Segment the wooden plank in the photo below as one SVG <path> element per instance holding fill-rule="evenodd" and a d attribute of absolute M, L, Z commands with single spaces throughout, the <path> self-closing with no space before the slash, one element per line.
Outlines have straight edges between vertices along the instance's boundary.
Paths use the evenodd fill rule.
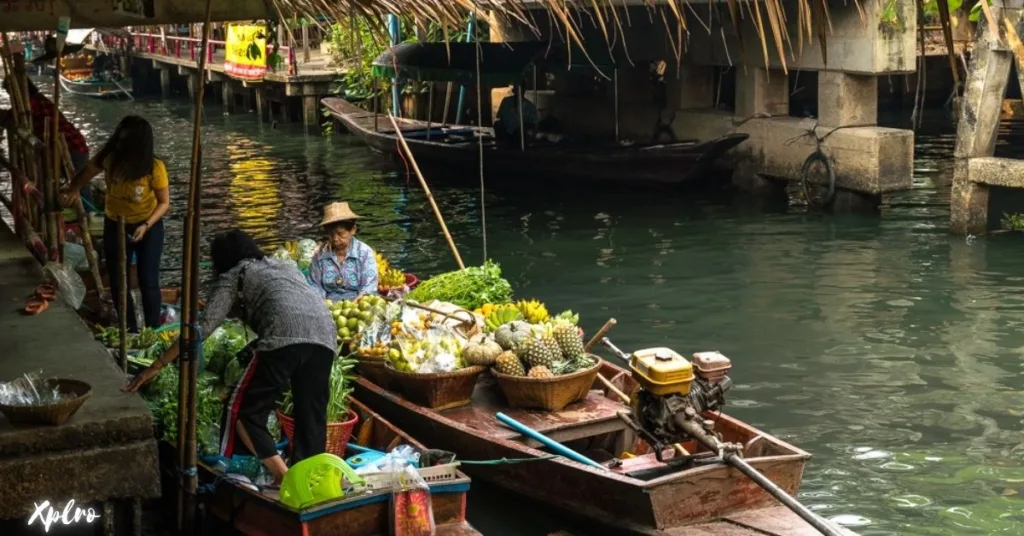
<path fill-rule="evenodd" d="M 472 405 L 440 412 L 444 417 L 481 432 L 487 437 L 499 439 L 517 439 L 522 435 L 504 426 L 493 416 L 500 411 L 541 433 L 553 435 L 560 431 L 569 430 L 610 422 L 618 423 L 604 431 L 622 430 L 626 428 L 616 414 L 625 407 L 592 390 L 584 401 L 572 404 L 559 412 L 551 412 L 508 408 L 499 390 L 492 385 L 481 382 L 475 387 Z"/>

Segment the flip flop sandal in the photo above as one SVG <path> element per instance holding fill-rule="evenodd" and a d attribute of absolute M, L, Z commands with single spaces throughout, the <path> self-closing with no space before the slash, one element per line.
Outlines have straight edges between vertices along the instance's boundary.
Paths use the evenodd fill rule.
<path fill-rule="evenodd" d="M 33 315 L 37 315 L 46 310 L 49 305 L 48 301 L 38 296 L 34 296 L 26 301 L 24 310 L 26 314 Z"/>
<path fill-rule="evenodd" d="M 41 298 L 47 301 L 52 301 L 56 298 L 56 294 L 57 290 L 53 285 L 49 284 L 42 284 L 37 287 L 36 291 L 36 295 Z"/>

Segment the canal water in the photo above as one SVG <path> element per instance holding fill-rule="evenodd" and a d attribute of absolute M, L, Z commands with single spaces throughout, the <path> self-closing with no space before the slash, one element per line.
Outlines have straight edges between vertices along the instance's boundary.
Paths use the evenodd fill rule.
<path fill-rule="evenodd" d="M 486 234 L 481 213 L 479 184 L 448 183 L 443 170 L 430 170 L 434 194 L 466 263 L 479 264 L 486 255 L 498 261 L 520 297 L 542 299 L 552 310 L 577 310 L 588 333 L 613 316 L 619 323 L 610 336 L 623 349 L 668 345 L 683 354 L 718 349 L 733 359 L 735 383 L 728 412 L 814 454 L 798 498 L 821 514 L 865 535 L 1024 534 L 1024 401 L 1021 353 L 1024 349 L 1024 257 L 1019 236 L 955 237 L 947 232 L 953 129 L 940 113 L 917 137 L 914 190 L 888 198 L 882 216 L 809 214 L 739 201 L 730 191 L 609 189 L 585 184 L 565 186 L 505 179 L 486 182 Z M 231 227 L 243 228 L 270 249 L 288 240 L 314 236 L 324 202 L 345 199 L 368 220 L 359 227 L 360 237 L 402 267 L 423 275 L 452 269 L 455 264 L 416 179 L 407 179 L 404 164 L 372 153 L 341 133 L 327 139 L 292 125 L 258 124 L 253 115 L 223 115 L 217 106 L 209 106 L 204 126 L 204 238 Z M 166 159 L 172 180 L 172 202 L 164 267 L 166 284 L 175 281 L 180 268 L 181 232 L 191 139 L 191 109 L 186 101 L 102 102 L 70 96 L 65 113 L 85 131 L 94 151 L 123 114 L 139 113 L 154 123 L 159 155 Z M 469 511 L 472 522 L 489 534 L 545 534 L 562 529 L 578 535 L 588 531 L 483 485 L 475 485 Z"/>

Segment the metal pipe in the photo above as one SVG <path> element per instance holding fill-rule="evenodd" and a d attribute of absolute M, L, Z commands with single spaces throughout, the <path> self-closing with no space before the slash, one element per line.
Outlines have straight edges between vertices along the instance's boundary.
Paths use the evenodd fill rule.
<path fill-rule="evenodd" d="M 615 140 L 617 144 L 619 141 L 619 107 L 618 84 L 618 69 L 616 68 L 613 73 L 614 99 L 614 118 Z"/>
<path fill-rule="evenodd" d="M 454 124 L 458 125 L 462 124 L 462 116 L 464 108 L 465 94 L 465 85 L 460 85 L 459 94 L 457 104 L 455 121 Z M 469 20 L 467 24 L 467 31 L 466 42 L 473 42 L 475 39 L 475 12 L 470 14 Z M 479 85 L 481 82 L 478 80 L 475 82 Z M 481 103 L 477 103 L 477 107 L 481 105 Z M 482 127 L 484 125 L 477 125 L 478 127 Z"/>
<path fill-rule="evenodd" d="M 541 443 L 555 451 L 557 453 L 577 462 L 607 471 L 610 469 L 572 450 L 508 416 L 500 412 L 495 415 L 497 419 L 517 431 Z"/>
<path fill-rule="evenodd" d="M 523 89 L 520 83 L 517 90 L 518 110 L 518 116 L 521 151 L 525 151 L 525 127 L 523 117 L 523 98 L 522 93 Z"/>
<path fill-rule="evenodd" d="M 400 26 L 398 17 L 390 13 L 387 17 L 389 30 L 390 44 L 393 48 L 400 41 Z M 399 84 L 396 71 L 395 76 L 392 80 L 392 114 L 396 117 L 401 117 L 399 101 Z"/>

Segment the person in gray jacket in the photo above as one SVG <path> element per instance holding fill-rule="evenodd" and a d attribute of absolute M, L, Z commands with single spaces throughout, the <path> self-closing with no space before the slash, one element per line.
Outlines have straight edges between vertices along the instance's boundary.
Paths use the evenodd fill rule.
<path fill-rule="evenodd" d="M 201 333 L 209 334 L 223 322 L 234 308 L 238 307 L 238 317 L 259 335 L 255 354 L 227 401 L 221 444 L 221 455 L 230 459 L 237 446 L 237 438 L 252 453 L 262 460 L 279 485 L 288 468 L 277 452 L 267 426 L 268 417 L 285 388 L 290 384 L 293 392 L 295 427 L 292 464 L 324 452 L 326 445 L 326 409 L 329 398 L 329 380 L 337 348 L 337 336 L 335 322 L 319 295 L 309 285 L 294 263 L 267 257 L 248 234 L 240 230 L 232 230 L 216 236 L 211 245 L 212 262 L 217 278 L 201 324 Z M 123 390 L 135 391 L 156 376 L 162 368 L 178 357 L 180 345 L 174 344 L 152 365 L 138 374 Z"/>

